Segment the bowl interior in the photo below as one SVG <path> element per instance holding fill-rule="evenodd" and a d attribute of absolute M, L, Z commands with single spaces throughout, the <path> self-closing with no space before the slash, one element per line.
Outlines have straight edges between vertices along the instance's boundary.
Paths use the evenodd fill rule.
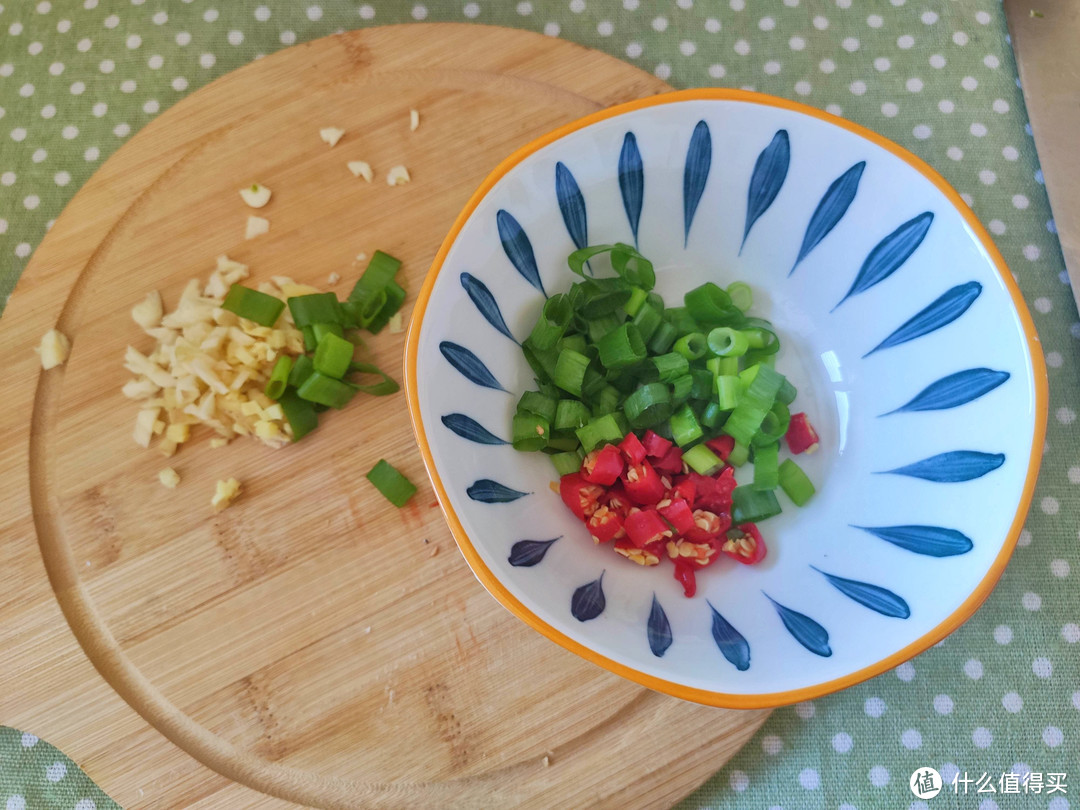
<path fill-rule="evenodd" d="M 1035 332 L 997 254 L 956 195 L 887 142 L 783 102 L 753 96 L 689 98 L 682 94 L 610 114 L 521 152 L 495 172 L 437 261 L 409 338 L 414 422 L 454 532 L 481 582 L 534 627 L 608 668 L 683 697 L 727 705 L 783 703 L 852 682 L 908 658 L 958 625 L 989 592 L 1016 539 L 1030 494 L 1044 410 L 1030 344 Z M 698 596 L 685 599 L 668 563 L 644 569 L 594 544 L 549 486 L 557 478 L 546 457 L 482 441 L 455 413 L 506 440 L 518 395 L 535 384 L 520 350 L 547 294 L 565 291 L 575 279 L 565 261 L 575 246 L 556 189 L 556 164 L 570 172 L 584 202 L 588 244 L 634 240 L 636 162 L 627 158 L 629 132 L 640 157 L 642 194 L 636 242 L 657 267 L 657 290 L 672 307 L 698 283 L 745 281 L 754 289 L 752 313 L 773 320 L 783 344 L 775 364 L 800 390 L 791 410 L 808 412 L 823 439 L 818 453 L 797 458 L 819 490 L 801 510 L 780 495 L 785 513 L 761 525 L 770 552 L 762 565 L 746 567 L 725 559 L 698 574 Z M 576 589 L 601 578 L 605 609 L 588 622 L 573 618 L 570 605 Z M 661 657 L 650 648 L 648 630 L 656 599 L 670 626 L 672 642 Z M 535 566 L 513 565 L 509 559 L 515 542 L 556 539 Z M 538 279 L 522 255 L 522 234 L 531 249 Z M 749 464 L 736 474 L 741 483 L 753 479 Z M 785 144 L 790 157 L 778 184 Z M 712 151 L 704 172 L 702 142 Z"/>

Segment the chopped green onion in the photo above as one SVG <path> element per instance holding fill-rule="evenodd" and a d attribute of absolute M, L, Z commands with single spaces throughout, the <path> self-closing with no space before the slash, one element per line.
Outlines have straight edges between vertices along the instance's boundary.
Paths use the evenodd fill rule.
<path fill-rule="evenodd" d="M 753 490 L 773 490 L 779 485 L 778 468 L 778 455 L 779 449 L 777 444 L 771 444 L 754 448 L 754 469 Z"/>
<path fill-rule="evenodd" d="M 671 416 L 669 422 L 674 440 L 680 447 L 690 444 L 703 436 L 703 431 L 694 413 L 689 404 L 685 404 Z"/>
<path fill-rule="evenodd" d="M 752 291 L 749 285 L 743 282 L 736 281 L 729 285 L 726 290 L 733 304 L 744 313 L 748 311 L 752 305 L 753 301 Z"/>
<path fill-rule="evenodd" d="M 550 430 L 550 425 L 547 419 L 532 413 L 519 411 L 512 420 L 512 445 L 516 450 L 525 451 L 535 451 L 543 449 L 548 443 Z"/>
<path fill-rule="evenodd" d="M 318 421 L 318 416 L 312 403 L 300 398 L 294 389 L 289 388 L 279 397 L 278 401 L 292 430 L 292 442 L 298 441 L 317 427 Z"/>
<path fill-rule="evenodd" d="M 548 441 L 547 446 L 542 450 L 546 453 L 553 454 L 561 452 L 576 452 L 580 450 L 580 443 L 577 438 L 573 433 L 566 433 L 552 432 Z"/>
<path fill-rule="evenodd" d="M 381 251 L 376 250 L 364 272 L 355 284 L 348 297 L 349 300 L 362 304 L 369 299 L 384 291 L 388 285 L 394 278 L 401 264 L 399 260 Z"/>
<path fill-rule="evenodd" d="M 728 293 L 712 282 L 708 282 L 686 293 L 684 299 L 687 311 L 699 323 L 705 325 L 722 325 L 727 322 L 742 319 L 742 313 L 734 306 Z"/>
<path fill-rule="evenodd" d="M 355 329 L 360 328 L 360 306 L 355 302 L 347 300 L 340 302 L 340 306 L 342 314 L 342 323 L 345 328 L 350 329 Z"/>
<path fill-rule="evenodd" d="M 588 357 L 571 349 L 564 349 L 558 355 L 557 361 L 554 369 L 553 380 L 556 385 L 566 391 L 578 397 L 582 397 L 582 384 L 587 370 L 591 361 Z"/>
<path fill-rule="evenodd" d="M 575 451 L 555 453 L 549 457 L 556 471 L 557 475 L 561 477 L 565 475 L 578 472 L 581 466 L 582 461 L 582 457 L 580 453 Z"/>
<path fill-rule="evenodd" d="M 737 376 L 721 375 L 716 378 L 716 384 L 719 407 L 724 410 L 733 410 L 737 405 L 742 388 Z"/>
<path fill-rule="evenodd" d="M 357 388 L 350 384 L 320 373 L 316 371 L 309 376 L 297 391 L 298 397 L 316 403 L 339 409 L 343 408 L 357 392 Z"/>
<path fill-rule="evenodd" d="M 328 323 L 343 324 L 344 316 L 340 303 L 334 293 L 316 293 L 288 298 L 288 305 L 294 322 L 298 327 L 309 326 L 319 323 Z"/>
<path fill-rule="evenodd" d="M 222 308 L 248 320 L 267 327 L 273 327 L 285 306 L 284 302 L 274 296 L 237 284 L 232 284 L 222 303 Z"/>
<path fill-rule="evenodd" d="M 311 358 L 307 355 L 299 355 L 294 362 L 288 378 L 288 384 L 295 388 L 299 388 L 310 374 L 314 372 L 314 365 Z"/>
<path fill-rule="evenodd" d="M 618 278 L 591 279 L 581 283 L 582 291 L 579 295 L 580 307 L 576 307 L 577 313 L 586 319 L 590 319 L 613 313 L 624 305 L 629 299 L 631 291 L 624 281 Z"/>
<path fill-rule="evenodd" d="M 368 472 L 366 477 L 378 491 L 392 503 L 399 508 L 403 507 L 418 489 L 399 471 L 383 459 L 380 459 L 378 463 Z"/>
<path fill-rule="evenodd" d="M 691 361 L 699 359 L 704 356 L 708 348 L 705 335 L 700 332 L 692 332 L 683 336 L 674 342 L 673 350 Z"/>
<path fill-rule="evenodd" d="M 556 345 L 556 350 L 561 351 L 565 348 L 570 348 L 582 354 L 586 353 L 588 345 L 585 335 L 575 334 L 562 337 Z"/>
<path fill-rule="evenodd" d="M 713 375 L 707 369 L 691 368 L 691 376 L 693 381 L 693 385 L 690 397 L 695 400 L 709 400 L 713 398 L 715 389 Z"/>
<path fill-rule="evenodd" d="M 673 406 L 678 406 L 684 403 L 692 394 L 695 378 L 690 374 L 686 374 L 674 379 L 671 383 L 671 397 Z"/>
<path fill-rule="evenodd" d="M 602 416 L 594 417 L 585 425 L 579 428 L 575 432 L 585 452 L 590 452 L 598 446 L 607 443 L 618 443 L 624 437 L 624 432 L 620 427 L 614 414 L 607 414 Z"/>
<path fill-rule="evenodd" d="M 707 403 L 701 414 L 699 421 L 704 427 L 712 429 L 716 427 L 720 424 L 725 412 L 715 400 Z"/>
<path fill-rule="evenodd" d="M 779 467 L 779 485 L 791 500 L 798 506 L 803 506 L 815 492 L 813 484 L 796 462 L 787 458 Z"/>
<path fill-rule="evenodd" d="M 276 361 L 264 390 L 265 395 L 274 400 L 280 399 L 286 388 L 292 368 L 292 358 L 287 355 L 281 355 Z"/>
<path fill-rule="evenodd" d="M 772 407 L 777 393 L 784 378 L 772 369 L 765 366 L 759 366 L 753 380 L 743 394 L 728 420 L 723 427 L 723 432 L 731 436 L 739 443 L 748 445 L 761 426 L 763 420 Z"/>
<path fill-rule="evenodd" d="M 664 319 L 671 324 L 676 330 L 678 334 L 682 335 L 693 332 L 699 331 L 699 327 L 697 323 L 685 307 L 664 309 Z"/>
<path fill-rule="evenodd" d="M 623 412 L 631 427 L 638 429 L 643 429 L 670 418 L 672 411 L 671 394 L 667 385 L 658 382 L 642 385 L 628 396 L 623 404 Z"/>
<path fill-rule="evenodd" d="M 737 357 L 745 354 L 750 345 L 747 332 L 740 332 L 729 327 L 718 327 L 713 329 L 708 333 L 707 340 L 708 349 L 713 354 L 719 357 Z"/>
<path fill-rule="evenodd" d="M 554 421 L 555 430 L 575 430 L 588 422 L 591 417 L 589 410 L 582 401 L 570 399 L 560 399 L 557 405 Z"/>
<path fill-rule="evenodd" d="M 596 344 L 599 354 L 599 360 L 605 368 L 611 370 L 623 368 L 643 360 L 646 356 L 646 349 L 638 330 L 633 324 L 625 323 L 605 336 Z"/>
<path fill-rule="evenodd" d="M 541 313 L 529 337 L 531 344 L 538 349 L 553 349 L 564 333 L 573 316 L 573 308 L 568 297 L 562 294 L 552 295 L 544 304 Z"/>
<path fill-rule="evenodd" d="M 769 412 L 765 415 L 760 428 L 753 438 L 751 443 L 755 447 L 771 444 L 776 444 L 786 433 L 790 423 L 790 412 L 786 405 L 777 401 L 773 405 Z"/>
<path fill-rule="evenodd" d="M 776 396 L 776 400 L 786 405 L 790 405 L 797 395 L 797 389 L 786 378 L 780 388 Z"/>
<path fill-rule="evenodd" d="M 304 349 L 309 352 L 314 351 L 317 347 L 317 341 L 313 327 L 309 326 L 300 327 L 300 329 L 303 337 Z"/>
<path fill-rule="evenodd" d="M 373 364 L 353 362 L 349 366 L 349 373 L 378 375 L 382 378 L 380 382 L 365 385 L 350 383 L 358 392 L 364 393 L 374 396 L 383 396 L 395 393 L 400 390 L 399 384 Z"/>
<path fill-rule="evenodd" d="M 554 350 L 536 350 L 527 339 L 522 343 L 522 352 L 529 365 L 542 383 L 553 382 L 559 353 Z"/>
<path fill-rule="evenodd" d="M 517 411 L 535 414 L 550 422 L 554 420 L 556 416 L 557 400 L 537 391 L 525 391 L 519 400 L 517 406 Z"/>
<path fill-rule="evenodd" d="M 366 304 L 361 309 L 362 316 L 358 323 L 373 334 L 377 334 L 388 324 L 390 320 L 401 308 L 406 297 L 405 289 L 392 280 L 385 288 L 384 303 L 373 316 L 368 316 Z"/>
<path fill-rule="evenodd" d="M 679 377 L 689 374 L 689 364 L 687 359 L 683 355 L 673 352 L 662 355 L 653 357 L 652 362 L 655 366 L 661 382 L 670 382 Z"/>
<path fill-rule="evenodd" d="M 597 399 L 597 403 L 593 411 L 593 415 L 600 415 L 617 412 L 621 395 L 620 391 L 611 385 L 605 385 L 600 391 Z"/>
<path fill-rule="evenodd" d="M 648 294 L 643 288 L 634 288 L 631 292 L 630 297 L 624 307 L 628 316 L 634 317 L 638 311 L 648 298 Z"/>
<path fill-rule="evenodd" d="M 338 323 L 317 323 L 310 326 L 317 345 L 321 343 L 325 335 L 330 334 L 340 338 L 344 338 L 344 330 L 342 325 Z"/>
<path fill-rule="evenodd" d="M 604 375 L 599 372 L 592 362 L 586 370 L 582 384 L 582 394 L 585 399 L 592 400 L 597 396 L 607 383 Z"/>
<path fill-rule="evenodd" d="M 737 376 L 739 372 L 739 358 L 735 357 L 723 357 L 717 359 L 717 376 Z"/>
<path fill-rule="evenodd" d="M 662 314 L 646 302 L 639 309 L 633 317 L 633 323 L 638 329 L 642 340 L 648 342 L 663 323 Z"/>
<path fill-rule="evenodd" d="M 588 327 L 588 339 L 593 344 L 597 343 L 604 337 L 616 329 L 624 321 L 615 313 L 613 312 L 606 315 L 593 318 L 589 320 Z"/>
<path fill-rule="evenodd" d="M 736 442 L 728 456 L 727 462 L 735 467 L 740 467 L 748 461 L 749 457 L 749 446 Z"/>
<path fill-rule="evenodd" d="M 313 362 L 315 371 L 336 379 L 341 379 L 349 368 L 355 348 L 352 343 L 340 337 L 328 333 L 320 340 L 313 357 Z"/>
<path fill-rule="evenodd" d="M 682 459 L 690 468 L 702 475 L 712 475 L 724 465 L 723 460 L 704 444 L 698 444 L 683 452 Z"/>
<path fill-rule="evenodd" d="M 759 491 L 747 486 L 737 486 L 732 494 L 733 503 L 732 518 L 734 523 L 739 524 L 749 522 L 757 522 L 779 514 L 782 510 L 773 491 L 769 490 Z"/>
<path fill-rule="evenodd" d="M 657 354 L 662 354 L 668 352 L 678 336 L 678 331 L 672 324 L 666 321 L 662 321 L 648 342 L 648 349 L 650 353 Z"/>

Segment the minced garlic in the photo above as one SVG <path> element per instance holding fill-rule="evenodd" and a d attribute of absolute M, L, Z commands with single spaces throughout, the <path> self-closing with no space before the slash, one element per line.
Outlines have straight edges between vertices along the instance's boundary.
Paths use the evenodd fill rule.
<path fill-rule="evenodd" d="M 411 178 L 407 168 L 403 165 L 395 165 L 389 170 L 387 176 L 387 181 L 388 185 L 393 186 L 402 185 L 410 182 Z"/>
<path fill-rule="evenodd" d="M 210 502 L 216 511 L 220 511 L 228 507 L 240 493 L 240 482 L 235 478 L 230 478 L 224 481 L 220 480 L 216 483 L 215 493 Z"/>
<path fill-rule="evenodd" d="M 180 481 L 180 476 L 172 467 L 167 467 L 158 472 L 158 478 L 161 484 L 167 488 L 174 490 Z"/>
<path fill-rule="evenodd" d="M 42 337 L 39 345 L 36 350 L 39 354 L 42 368 L 48 370 L 63 364 L 66 360 L 70 351 L 70 342 L 68 338 L 56 329 L 51 329 Z"/>

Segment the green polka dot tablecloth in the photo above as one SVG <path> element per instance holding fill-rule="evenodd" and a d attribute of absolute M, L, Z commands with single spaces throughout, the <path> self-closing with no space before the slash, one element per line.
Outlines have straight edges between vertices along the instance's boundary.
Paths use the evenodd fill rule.
<path fill-rule="evenodd" d="M 776 711 L 750 745 L 684 804 L 684 808 L 1050 808 L 1080 807 L 1080 542 L 1080 434 L 1075 420 L 1080 392 L 1080 329 L 1024 108 L 1000 3 L 994 0 L 483 0 L 475 2 L 152 0 L 4 0 L 0 8 L 0 302 L 5 302 L 32 251 L 75 190 L 138 129 L 185 95 L 224 73 L 274 50 L 347 28 L 422 20 L 470 21 L 530 29 L 598 48 L 655 73 L 677 87 L 712 85 L 742 87 L 796 99 L 857 121 L 914 151 L 943 173 L 986 224 L 1018 279 L 1043 341 L 1050 378 L 1050 417 L 1043 468 L 1031 514 L 1002 582 L 979 612 L 947 640 L 894 671 L 830 697 Z M 0 728 L 0 809 L 115 807 L 68 759 L 31 735 Z M 908 786 L 914 771 L 932 767 L 951 784 L 933 800 L 918 800 Z"/>

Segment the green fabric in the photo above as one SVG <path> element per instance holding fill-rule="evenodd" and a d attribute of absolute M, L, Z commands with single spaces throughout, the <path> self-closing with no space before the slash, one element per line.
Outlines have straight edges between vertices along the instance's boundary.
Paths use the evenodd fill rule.
<path fill-rule="evenodd" d="M 1042 338 L 1051 380 L 1048 446 L 1031 516 L 1002 582 L 976 616 L 942 644 L 890 673 L 825 699 L 777 711 L 758 736 L 684 807 L 864 808 L 922 806 L 908 788 L 908 777 L 920 766 L 932 766 L 949 779 L 957 769 L 975 780 L 986 772 L 1000 791 L 1002 772 L 1068 773 L 1073 781 L 1069 794 L 976 794 L 954 797 L 951 788 L 932 802 L 935 807 L 1067 808 L 1080 791 L 1076 752 L 1080 745 L 1080 622 L 1076 585 L 1080 572 L 1080 438 L 1076 422 L 1080 385 L 1080 331 L 1020 94 L 1000 3 L 995 0 L 782 0 L 534 0 L 530 2 L 382 2 L 173 0 L 12 0 L 0 13 L 0 302 L 5 300 L 33 248 L 74 191 L 133 133 L 179 98 L 261 54 L 345 28 L 428 19 L 503 24 L 562 36 L 626 59 L 680 87 L 711 85 L 745 87 L 796 99 L 850 117 L 913 150 L 942 172 L 985 222 L 1017 276 Z M 37 747 L 14 757 L 0 744 L 0 793 L 44 787 Z"/>
<path fill-rule="evenodd" d="M 107 796 L 67 757 L 56 748 L 31 734 L 0 726 L 0 807 L 4 810 L 44 810 L 54 808 L 66 810 L 119 810 L 119 806 Z"/>

